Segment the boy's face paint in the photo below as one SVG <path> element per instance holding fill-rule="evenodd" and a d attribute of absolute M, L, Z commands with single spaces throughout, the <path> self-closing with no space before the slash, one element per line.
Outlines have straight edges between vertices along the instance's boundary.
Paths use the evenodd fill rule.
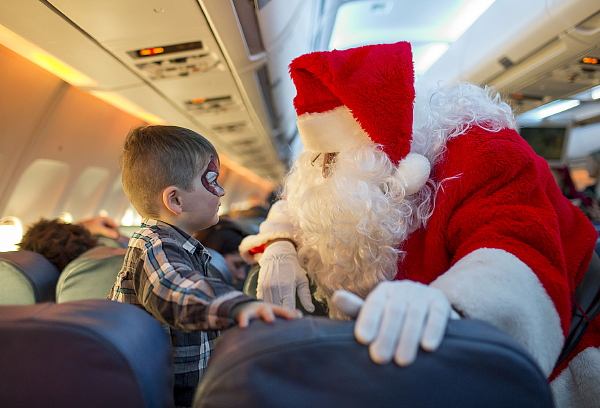
<path fill-rule="evenodd" d="M 224 194 L 224 188 L 218 184 L 217 179 L 219 175 L 219 168 L 218 163 L 216 157 L 212 157 L 205 171 L 201 178 L 202 184 L 205 188 L 207 190 L 214 195 L 220 197 Z"/>

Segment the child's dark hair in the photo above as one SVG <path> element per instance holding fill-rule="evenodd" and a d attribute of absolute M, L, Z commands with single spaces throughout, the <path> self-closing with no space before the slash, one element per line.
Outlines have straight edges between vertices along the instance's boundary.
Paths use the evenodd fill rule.
<path fill-rule="evenodd" d="M 166 187 L 174 185 L 187 191 L 192 189 L 193 180 L 197 177 L 202 168 L 206 166 L 212 156 L 219 158 L 216 149 L 206 138 L 191 130 L 176 126 L 154 125 L 156 126 L 143 126 L 132 130 L 127 137 L 124 146 L 121 163 L 122 169 L 122 181 L 124 190 L 129 199 L 140 215 L 144 217 L 156 218 L 158 216 L 157 197 Z"/>
<path fill-rule="evenodd" d="M 66 265 L 86 251 L 98 245 L 98 242 L 84 226 L 67 223 L 59 219 L 47 220 L 49 219 L 43 219 L 30 225 L 18 246 L 20 250 L 27 250 L 40 253 L 61 271 L 65 268 Z"/>

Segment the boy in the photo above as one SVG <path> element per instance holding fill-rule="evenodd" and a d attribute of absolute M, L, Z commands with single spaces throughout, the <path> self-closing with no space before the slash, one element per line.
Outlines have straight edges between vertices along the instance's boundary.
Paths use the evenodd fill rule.
<path fill-rule="evenodd" d="M 176 406 L 191 406 L 194 393 L 206 367 L 218 330 L 226 328 L 237 322 L 242 328 L 247 326 L 250 320 L 259 318 L 268 323 L 274 322 L 275 316 L 291 319 L 302 316 L 299 311 L 288 311 L 283 308 L 260 302 L 218 280 L 207 277 L 207 266 L 211 258 L 202 245 L 191 236 L 195 231 L 207 228 L 217 223 L 220 199 L 226 192 L 218 183 L 219 167 L 218 154 L 210 142 L 192 130 L 174 126 L 148 126 L 135 129 L 126 138 L 122 159 L 122 180 L 124 191 L 140 215 L 145 218 L 140 228 L 131 238 L 123 266 L 109 295 L 109 299 L 139 305 L 164 324 L 170 335 L 174 351 L 175 386 L 174 393 Z"/>

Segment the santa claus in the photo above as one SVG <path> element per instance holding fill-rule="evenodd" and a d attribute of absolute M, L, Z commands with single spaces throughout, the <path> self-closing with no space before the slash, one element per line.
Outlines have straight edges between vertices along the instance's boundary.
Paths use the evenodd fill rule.
<path fill-rule="evenodd" d="M 573 353 L 555 369 L 570 324 L 573 293 L 591 259 L 598 233 L 582 213 L 562 196 L 547 165 L 516 132 L 512 109 L 489 90 L 465 83 L 435 90 L 416 106 L 410 44 L 402 42 L 303 55 L 292 62 L 290 72 L 298 93 L 294 101 L 298 117 L 298 129 L 305 147 L 287 178 L 282 201 L 274 205 L 259 234 L 245 238 L 239 249 L 248 261 L 261 263 L 257 294 L 265 300 L 295 308 L 296 290 L 305 310 L 313 310 L 306 272 L 317 287 L 315 296 L 327 303 L 331 317 L 357 317 L 355 332 L 357 339 L 367 345 L 375 362 L 409 365 L 420 347 L 433 352 L 442 341 L 447 319 L 458 316 L 483 319 L 508 332 L 528 350 L 551 381 L 557 407 L 588 407 L 600 405 L 600 324 L 593 322 Z"/>

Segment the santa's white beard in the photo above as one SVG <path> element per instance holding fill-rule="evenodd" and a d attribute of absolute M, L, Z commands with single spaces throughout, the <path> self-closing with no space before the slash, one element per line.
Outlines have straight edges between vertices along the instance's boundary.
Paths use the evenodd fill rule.
<path fill-rule="evenodd" d="M 423 204 L 423 194 L 405 197 L 401 180 L 394 177 L 395 167 L 384 153 L 373 145 L 367 145 L 360 149 L 339 153 L 330 176 L 323 179 L 321 166 L 322 156 L 314 160 L 318 153 L 308 151 L 301 154 L 287 180 L 284 193 L 291 216 L 300 229 L 295 241 L 300 243 L 298 252 L 301 263 L 317 286 L 316 298 L 328 301 L 335 289 L 346 289 L 364 298 L 380 281 L 394 279 L 397 273 L 398 256 L 403 256 L 397 249 L 410 233 L 420 226 L 429 215 L 429 207 Z M 342 316 L 329 304 L 331 317 Z M 428 185 L 424 187 L 425 195 L 432 190 Z"/>
<path fill-rule="evenodd" d="M 369 144 L 358 150 L 340 152 L 330 177 L 326 179 L 321 176 L 322 155 L 312 163 L 319 152 L 306 151 L 300 155 L 287 179 L 284 193 L 293 222 L 301 227 L 295 241 L 299 246 L 300 259 L 310 276 L 318 284 L 317 297 L 328 301 L 335 289 L 348 290 L 364 298 L 380 281 L 392 279 L 397 275 L 398 257 L 404 255 L 397 250 L 413 231 L 426 224 L 435 206 L 435 194 L 445 181 L 429 179 L 426 185 L 416 194 L 406 197 L 401 186 L 403 181 L 394 176 L 395 167 L 384 153 L 373 144 Z M 469 83 L 460 83 L 455 86 L 436 89 L 417 102 L 415 118 L 421 119 L 412 136 L 411 152 L 422 154 L 428 159 L 433 169 L 442 158 L 448 141 L 463 134 L 472 126 L 480 126 L 490 131 L 497 131 L 505 127 L 514 128 L 515 124 L 510 106 L 505 103 L 489 88 L 483 89 Z M 341 316 L 329 302 L 331 317 Z"/>

